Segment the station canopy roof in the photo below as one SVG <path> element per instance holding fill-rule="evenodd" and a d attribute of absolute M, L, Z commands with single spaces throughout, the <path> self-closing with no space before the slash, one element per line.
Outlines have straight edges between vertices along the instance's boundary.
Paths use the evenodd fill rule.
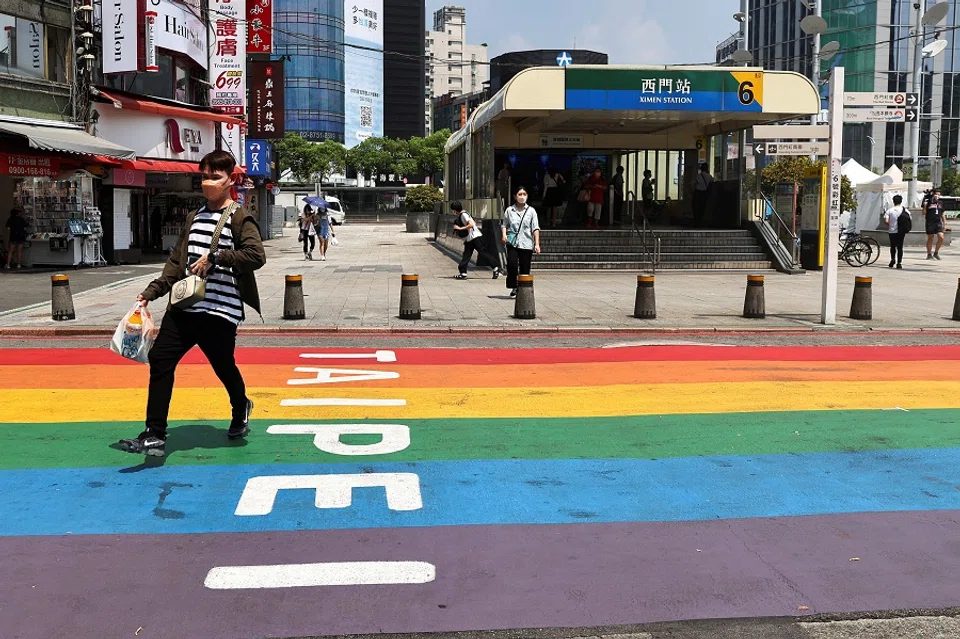
<path fill-rule="evenodd" d="M 686 142 L 693 137 L 713 135 L 746 129 L 756 125 L 809 117 L 820 112 L 820 100 L 814 85 L 805 77 L 797 73 L 746 67 L 646 66 L 581 65 L 565 67 L 541 67 L 524 70 L 473 113 L 467 124 L 450 138 L 447 149 L 455 147 L 463 138 L 493 123 L 500 130 L 509 124 L 517 135 L 532 134 L 559 137 L 562 146 L 563 135 L 624 136 L 648 135 L 663 136 Z M 544 147 L 552 146 L 549 138 L 542 141 Z"/>

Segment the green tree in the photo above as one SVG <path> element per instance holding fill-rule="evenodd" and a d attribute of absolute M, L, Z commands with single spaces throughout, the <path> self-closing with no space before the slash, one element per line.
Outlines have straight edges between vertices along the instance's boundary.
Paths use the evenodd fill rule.
<path fill-rule="evenodd" d="M 942 194 L 945 195 L 960 196 L 960 171 L 953 169 L 948 169 L 943 171 L 943 180 L 941 186 L 940 184 Z"/>
<path fill-rule="evenodd" d="M 333 140 L 326 140 L 321 143 L 310 142 L 293 133 L 288 133 L 283 139 L 276 143 L 276 149 L 279 156 L 281 171 L 290 171 L 295 179 L 302 183 L 324 182 L 334 173 L 343 172 L 345 168 L 346 150 L 341 144 Z"/>
<path fill-rule="evenodd" d="M 785 156 L 770 164 L 762 170 L 761 177 L 762 187 L 765 193 L 769 194 L 773 192 L 777 184 L 783 182 L 798 182 L 802 186 L 805 172 L 811 168 L 828 166 L 826 160 L 812 162 L 808 156 Z M 845 211 L 855 211 L 857 207 L 853 185 L 845 175 L 841 181 L 841 209 Z"/>
<path fill-rule="evenodd" d="M 366 139 L 346 152 L 346 164 L 359 174 L 369 179 L 384 173 L 389 173 L 394 167 L 394 154 L 390 151 L 395 147 L 383 138 L 372 137 Z"/>
<path fill-rule="evenodd" d="M 427 176 L 432 176 L 443 170 L 445 155 L 445 145 L 450 135 L 450 129 L 442 129 L 425 138 L 415 137 L 409 140 L 410 155 L 416 162 L 417 170 Z"/>
<path fill-rule="evenodd" d="M 437 204 L 443 202 L 443 193 L 439 188 L 429 185 L 420 185 L 407 189 L 405 204 L 408 211 L 413 212 L 432 212 Z"/>

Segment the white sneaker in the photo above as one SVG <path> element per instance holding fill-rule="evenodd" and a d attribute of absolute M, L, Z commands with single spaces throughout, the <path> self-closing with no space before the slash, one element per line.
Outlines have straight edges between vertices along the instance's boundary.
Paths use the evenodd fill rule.
<path fill-rule="evenodd" d="M 324 255 L 321 256 L 321 261 L 326 261 L 326 256 Z"/>

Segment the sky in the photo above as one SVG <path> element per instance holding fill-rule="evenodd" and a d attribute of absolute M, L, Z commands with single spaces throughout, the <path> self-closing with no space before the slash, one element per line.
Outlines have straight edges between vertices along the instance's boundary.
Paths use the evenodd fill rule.
<path fill-rule="evenodd" d="M 611 64 L 651 64 L 712 63 L 715 59 L 715 46 L 739 29 L 732 16 L 739 10 L 739 0 L 459 0 L 453 1 L 427 0 L 427 28 L 432 28 L 434 11 L 445 5 L 464 6 L 467 13 L 467 43 L 472 44 L 488 43 L 491 57 L 510 51 L 533 49 L 573 48 L 590 49 L 609 54 Z"/>

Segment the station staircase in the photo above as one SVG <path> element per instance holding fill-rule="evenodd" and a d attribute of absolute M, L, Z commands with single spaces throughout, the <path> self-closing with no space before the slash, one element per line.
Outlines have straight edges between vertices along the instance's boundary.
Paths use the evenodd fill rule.
<path fill-rule="evenodd" d="M 533 257 L 536 269 L 548 270 L 559 269 L 582 270 L 644 270 L 653 268 L 655 261 L 657 270 L 683 269 L 741 269 L 758 270 L 775 268 L 764 247 L 750 230 L 658 229 L 647 234 L 647 247 L 643 245 L 643 235 L 631 230 L 562 230 L 542 229 L 541 234 L 542 254 Z"/>

